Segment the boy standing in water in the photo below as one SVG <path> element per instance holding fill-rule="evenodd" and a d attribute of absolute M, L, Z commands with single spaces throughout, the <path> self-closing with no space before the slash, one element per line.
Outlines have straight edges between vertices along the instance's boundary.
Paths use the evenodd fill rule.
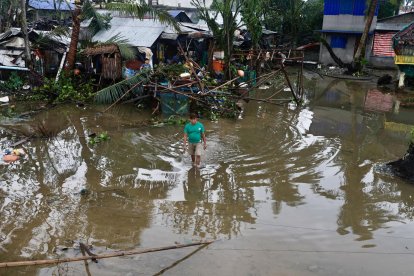
<path fill-rule="evenodd" d="M 201 142 L 203 141 L 203 145 L 204 151 L 206 148 L 206 143 L 205 130 L 203 124 L 198 121 L 197 114 L 191 113 L 189 118 L 190 122 L 185 125 L 184 132 L 184 149 L 188 148 L 187 147 L 187 139 L 189 143 L 188 151 L 191 156 L 192 162 L 194 166 L 200 167 L 200 159 L 202 150 L 202 146 Z"/>

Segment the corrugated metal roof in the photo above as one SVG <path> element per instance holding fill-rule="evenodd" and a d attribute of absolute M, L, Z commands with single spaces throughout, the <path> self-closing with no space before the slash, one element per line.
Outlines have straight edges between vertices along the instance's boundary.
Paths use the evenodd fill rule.
<path fill-rule="evenodd" d="M 54 1 L 54 0 L 29 0 L 28 5 L 33 8 L 39 10 L 55 10 Z M 57 10 L 66 11 L 74 10 L 75 6 L 73 0 L 67 0 L 69 1 L 63 0 L 55 0 L 56 3 L 56 8 Z"/>
<path fill-rule="evenodd" d="M 111 27 L 107 30 L 102 30 L 97 33 L 92 39 L 93 41 L 104 42 L 117 35 L 119 35 L 123 38 L 128 40 L 131 45 L 136 46 L 151 47 L 167 26 L 157 21 L 150 19 L 139 20 L 131 18 L 113 17 L 110 23 Z"/>
<path fill-rule="evenodd" d="M 169 10 L 168 12 L 172 17 L 176 17 L 177 16 L 182 12 L 186 13 L 182 10 Z"/>
<path fill-rule="evenodd" d="M 0 41 L 4 40 L 12 36 L 14 36 L 20 34 L 20 28 L 12 28 L 14 27 L 11 28 L 5 32 L 0 34 Z"/>
<path fill-rule="evenodd" d="M 399 31 L 403 29 L 407 24 L 405 23 L 396 23 L 392 24 L 388 23 L 377 23 L 375 30 L 378 31 Z"/>

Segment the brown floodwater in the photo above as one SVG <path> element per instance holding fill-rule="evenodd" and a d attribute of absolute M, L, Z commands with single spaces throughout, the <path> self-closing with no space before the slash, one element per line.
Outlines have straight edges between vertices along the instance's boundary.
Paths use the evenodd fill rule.
<path fill-rule="evenodd" d="M 182 126 L 142 127 L 141 122 L 150 118 L 150 113 L 131 106 L 118 106 L 103 114 L 104 107 L 59 106 L 37 114 L 16 118 L 1 117 L 1 146 L 6 149 L 11 138 L 6 131 L 38 126 L 40 121 L 58 135 L 52 139 L 34 139 L 22 145 L 27 155 L 15 164 L 0 164 L 0 262 L 82 256 L 77 242 L 92 244 L 94 254 L 170 245 L 202 240 L 217 240 L 212 244 L 184 260 L 196 247 L 134 256 L 100 260 L 97 264 L 80 262 L 49 266 L 0 269 L 0 275 L 153 275 L 162 270 L 167 275 L 382 275 L 412 275 L 414 268 L 414 185 L 389 174 L 384 164 L 403 156 L 408 145 L 409 131 L 414 124 L 414 110 L 404 109 L 393 101 L 388 105 L 381 104 L 382 94 L 369 94 L 376 84 L 329 79 L 308 74 L 306 83 L 307 105 L 301 108 L 250 101 L 241 117 L 236 120 L 221 119 L 216 122 L 201 119 L 207 130 L 208 147 L 203 157 L 201 170 L 192 168 L 189 156 L 182 155 Z M 88 134 L 108 132 L 110 139 L 94 145 L 90 144 Z M 271 89 L 256 91 L 254 97 L 261 98 L 273 94 Z"/>

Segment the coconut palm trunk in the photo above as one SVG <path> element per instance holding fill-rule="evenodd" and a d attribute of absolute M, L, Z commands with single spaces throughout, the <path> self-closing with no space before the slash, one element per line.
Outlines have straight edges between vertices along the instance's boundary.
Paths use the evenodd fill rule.
<path fill-rule="evenodd" d="M 68 53 L 67 56 L 67 62 L 64 70 L 68 72 L 74 69 L 74 67 L 76 59 L 77 47 L 79 39 L 80 30 L 80 26 L 81 20 L 80 21 L 81 9 L 81 5 L 80 0 L 76 0 L 75 3 L 75 9 L 72 15 L 72 29 L 71 40 Z"/>
<path fill-rule="evenodd" d="M 359 44 L 354 56 L 354 63 L 360 63 L 360 60 L 363 47 L 365 46 L 368 35 L 373 19 L 375 15 L 375 11 L 377 6 L 378 0 L 371 0 L 367 17 L 364 30 L 361 37 Z"/>
<path fill-rule="evenodd" d="M 27 68 L 32 69 L 32 62 L 30 48 L 30 44 L 28 34 L 27 20 L 26 13 L 26 0 L 22 0 L 20 1 L 21 11 L 21 30 L 23 34 L 24 38 L 24 57 L 26 65 Z"/>

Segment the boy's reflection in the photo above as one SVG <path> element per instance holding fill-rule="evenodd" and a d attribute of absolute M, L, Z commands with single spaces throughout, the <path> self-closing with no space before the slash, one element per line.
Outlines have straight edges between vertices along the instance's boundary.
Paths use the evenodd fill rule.
<path fill-rule="evenodd" d="M 185 183 L 184 186 L 184 196 L 186 201 L 190 202 L 194 202 L 201 201 L 203 198 L 204 186 L 203 180 L 200 173 L 200 170 L 194 167 L 188 171 L 188 180 L 185 186 Z"/>

